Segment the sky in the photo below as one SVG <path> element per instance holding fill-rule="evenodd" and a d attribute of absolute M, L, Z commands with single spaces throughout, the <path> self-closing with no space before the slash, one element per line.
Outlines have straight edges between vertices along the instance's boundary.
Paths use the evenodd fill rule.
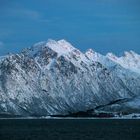
<path fill-rule="evenodd" d="M 24 48 L 31 46 L 35 43 L 46 40 L 51 39 L 57 40 L 64 39 L 68 41 L 77 48 L 84 52 L 89 48 L 91 48 L 96 51 L 105 54 L 108 52 L 112 52 L 118 55 L 120 55 L 125 51 L 133 50 L 140 54 L 140 0 L 38 0 L 0 0 L 0 55 L 4 55 L 10 52 L 15 53 L 19 52 Z"/>

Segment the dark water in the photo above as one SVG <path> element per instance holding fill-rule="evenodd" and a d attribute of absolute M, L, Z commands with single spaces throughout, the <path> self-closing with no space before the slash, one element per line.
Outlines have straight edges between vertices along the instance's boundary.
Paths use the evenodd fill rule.
<path fill-rule="evenodd" d="M 0 140 L 140 140 L 140 120 L 122 120 L 102 119 L 100 120 L 98 119 L 50 119 L 10 119 L 6 120 L 0 120 Z"/>

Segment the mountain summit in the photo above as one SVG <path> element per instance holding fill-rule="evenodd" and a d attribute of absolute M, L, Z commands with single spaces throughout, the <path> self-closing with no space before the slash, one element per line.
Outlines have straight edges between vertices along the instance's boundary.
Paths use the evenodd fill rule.
<path fill-rule="evenodd" d="M 54 41 L 56 40 L 50 40 L 46 41 L 37 43 L 30 48 L 24 49 L 21 53 L 15 54 L 10 54 L 6 56 L 0 58 L 0 114 L 8 114 L 26 116 L 30 116 L 35 115 L 39 116 L 56 115 L 65 115 L 71 113 L 75 113 L 81 111 L 85 111 L 90 110 L 117 113 L 115 112 L 140 113 L 140 55 L 132 51 L 128 52 L 125 52 L 124 56 L 118 57 L 111 53 L 109 53 L 105 56 L 90 49 L 85 53 L 83 53 L 79 50 L 74 47 L 68 42 L 64 40 Z"/>

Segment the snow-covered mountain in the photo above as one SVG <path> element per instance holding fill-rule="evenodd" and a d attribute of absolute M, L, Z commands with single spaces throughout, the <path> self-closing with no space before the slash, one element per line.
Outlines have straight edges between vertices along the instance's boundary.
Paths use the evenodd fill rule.
<path fill-rule="evenodd" d="M 24 49 L 21 53 L 17 54 L 10 54 L 6 56 L 0 58 L 0 114 L 5 113 L 24 116 L 37 115 L 41 116 L 44 115 L 48 115 L 67 114 L 82 111 L 86 111 L 92 109 L 96 111 L 121 112 L 126 112 L 139 113 L 140 111 L 140 64 L 140 55 L 139 55 L 132 51 L 128 52 L 125 52 L 124 56 L 118 57 L 110 53 L 105 56 L 98 53 L 90 49 L 87 52 L 83 53 L 79 50 L 75 48 L 68 42 L 64 40 L 55 41 L 53 40 L 49 40 L 46 42 L 40 42 L 34 45 L 30 48 Z"/>

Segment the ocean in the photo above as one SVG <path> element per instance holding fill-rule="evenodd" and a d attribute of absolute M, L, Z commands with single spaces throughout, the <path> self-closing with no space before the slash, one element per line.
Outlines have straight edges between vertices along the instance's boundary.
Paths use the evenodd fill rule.
<path fill-rule="evenodd" d="M 78 118 L 80 119 L 0 119 L 0 140 L 140 140 L 140 120 L 138 119 L 82 119 Z"/>

